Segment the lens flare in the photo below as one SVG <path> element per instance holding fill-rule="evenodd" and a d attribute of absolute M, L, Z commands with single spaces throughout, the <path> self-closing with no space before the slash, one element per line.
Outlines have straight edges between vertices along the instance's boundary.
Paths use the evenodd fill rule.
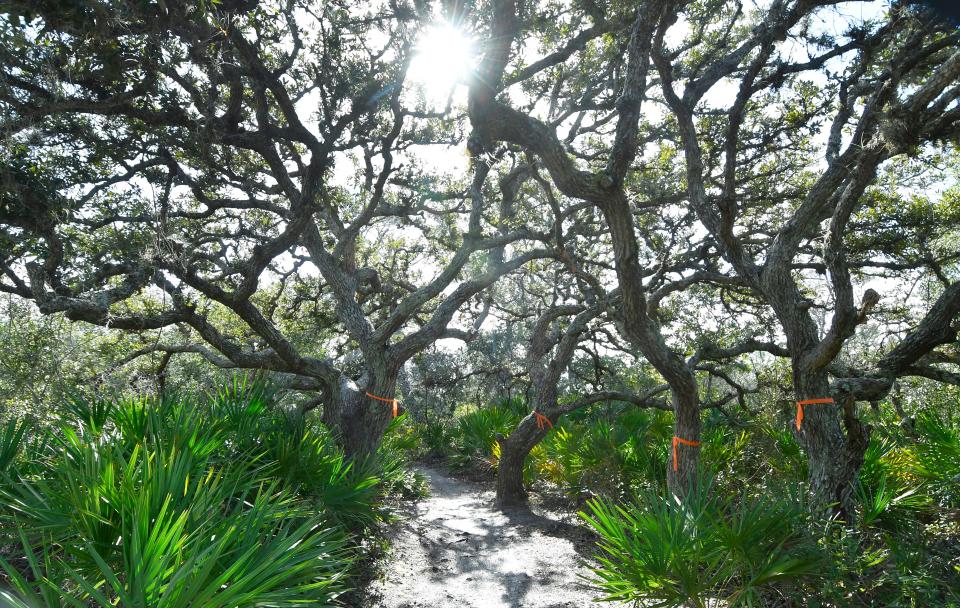
<path fill-rule="evenodd" d="M 447 98 L 458 84 L 462 83 L 469 72 L 475 55 L 474 41 L 463 31 L 449 24 L 443 24 L 429 28 L 422 34 L 415 48 L 415 53 L 409 68 L 408 77 L 411 82 L 422 87 L 426 98 L 431 101 L 440 101 Z"/>

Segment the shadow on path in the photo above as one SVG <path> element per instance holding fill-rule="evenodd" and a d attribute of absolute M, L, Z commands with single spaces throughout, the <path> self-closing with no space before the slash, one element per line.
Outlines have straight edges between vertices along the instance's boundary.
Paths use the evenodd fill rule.
<path fill-rule="evenodd" d="M 589 534 L 581 528 L 553 517 L 524 509 L 501 512 L 493 507 L 493 493 L 476 484 L 451 478 L 435 468 L 419 467 L 431 486 L 431 496 L 413 506 L 409 515 L 396 523 L 388 555 L 379 563 L 384 575 L 367 589 L 367 608 L 443 608 L 447 607 L 506 608 L 569 608 L 594 605 L 595 593 L 584 579 L 589 574 L 578 551 L 585 554 L 589 546 Z"/>

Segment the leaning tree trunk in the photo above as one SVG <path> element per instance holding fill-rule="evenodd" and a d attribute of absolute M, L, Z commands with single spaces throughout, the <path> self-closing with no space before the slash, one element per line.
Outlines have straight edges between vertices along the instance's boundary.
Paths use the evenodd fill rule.
<path fill-rule="evenodd" d="M 528 498 L 523 479 L 525 461 L 530 452 L 547 434 L 550 427 L 544 423 L 544 428 L 540 428 L 535 414 L 531 413 L 520 421 L 516 429 L 506 438 L 498 437 L 500 456 L 498 463 L 496 483 L 496 500 L 498 507 L 507 508 L 526 505 Z M 551 424 L 555 422 L 554 417 L 547 416 Z"/>
<path fill-rule="evenodd" d="M 797 415 L 792 422 L 798 441 L 808 454 L 808 481 L 814 510 L 831 513 L 850 523 L 855 519 L 853 490 L 865 453 L 869 439 L 869 429 L 856 418 L 853 399 L 842 401 L 802 405 L 802 422 Z M 830 385 L 825 372 L 808 373 L 794 365 L 794 384 L 798 402 L 803 401 L 831 398 Z M 846 437 L 839 423 L 841 415 L 846 429 Z"/>

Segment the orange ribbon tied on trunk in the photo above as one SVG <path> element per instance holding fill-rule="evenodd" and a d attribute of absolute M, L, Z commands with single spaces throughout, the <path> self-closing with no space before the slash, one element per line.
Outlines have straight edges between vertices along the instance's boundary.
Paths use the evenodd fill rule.
<path fill-rule="evenodd" d="M 395 419 L 398 415 L 398 399 L 395 398 L 391 399 L 377 396 L 367 391 L 365 395 L 373 399 L 392 404 L 392 415 Z"/>
<path fill-rule="evenodd" d="M 700 442 L 683 439 L 677 436 L 674 436 L 672 445 L 673 447 L 673 470 L 676 472 L 678 469 L 678 458 L 677 449 L 679 444 L 683 444 L 688 446 L 695 447 L 700 446 Z"/>
<path fill-rule="evenodd" d="M 804 405 L 825 404 L 834 403 L 834 398 L 827 398 L 817 398 L 797 401 L 796 428 L 798 432 L 801 428 L 802 422 L 804 418 Z"/>
<path fill-rule="evenodd" d="M 534 414 L 538 428 L 544 430 L 546 427 L 553 428 L 553 425 L 549 418 L 537 411 L 534 411 Z"/>

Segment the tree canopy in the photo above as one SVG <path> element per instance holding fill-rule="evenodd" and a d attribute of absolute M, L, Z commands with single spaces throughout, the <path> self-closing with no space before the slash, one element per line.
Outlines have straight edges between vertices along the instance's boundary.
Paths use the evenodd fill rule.
<path fill-rule="evenodd" d="M 788 361 L 790 401 L 833 399 L 834 407 L 806 407 L 794 430 L 810 459 L 810 485 L 818 503 L 846 509 L 871 431 L 858 417 L 857 404 L 882 400 L 902 376 L 960 385 L 957 333 L 960 316 L 960 190 L 956 184 L 960 114 L 960 30 L 922 3 L 799 0 L 651 2 L 360 2 L 315 0 L 188 2 L 12 2 L 0 18 L 0 130 L 4 135 L 0 181 L 0 290 L 35 302 L 40 311 L 142 336 L 132 356 L 199 356 L 217 367 L 268 370 L 290 388 L 306 392 L 348 452 L 372 451 L 386 428 L 398 386 L 427 369 L 423 357 L 453 352 L 451 341 L 466 343 L 463 365 L 446 382 L 486 374 L 502 387 L 518 376 L 532 384 L 533 409 L 501 447 L 518 465 L 546 432 L 542 420 L 606 398 L 673 410 L 675 438 L 685 442 L 667 476 L 678 493 L 697 474 L 701 410 L 748 405 L 745 396 L 771 383 L 742 365 L 757 358 Z M 463 77 L 440 100 L 410 74 L 425 37 L 440 23 L 471 41 Z M 517 467 L 502 493 L 523 493 Z"/>

